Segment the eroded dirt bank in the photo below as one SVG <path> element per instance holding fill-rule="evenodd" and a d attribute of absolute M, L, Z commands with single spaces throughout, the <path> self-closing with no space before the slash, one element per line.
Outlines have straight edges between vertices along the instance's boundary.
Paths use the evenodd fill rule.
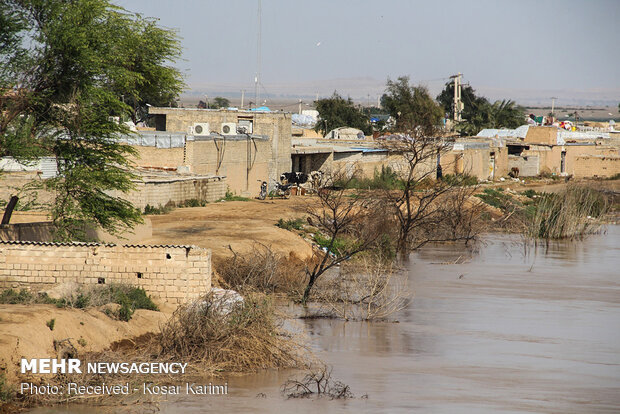
<path fill-rule="evenodd" d="M 13 304 L 9 305 L 0 305 L 0 373 L 5 373 L 8 381 L 16 382 L 21 358 L 51 358 L 60 354 L 65 345 L 54 347 L 54 341 L 69 340 L 72 346 L 76 348 L 78 353 L 97 352 L 108 349 L 112 343 L 125 339 L 137 337 L 146 333 L 158 331 L 159 327 L 170 315 L 174 308 L 164 304 L 161 311 L 136 310 L 129 322 L 114 320 L 100 310 L 93 308 L 88 309 L 58 308 L 53 305 L 28 305 Z M 52 331 L 48 326 L 50 320 L 54 320 Z"/>

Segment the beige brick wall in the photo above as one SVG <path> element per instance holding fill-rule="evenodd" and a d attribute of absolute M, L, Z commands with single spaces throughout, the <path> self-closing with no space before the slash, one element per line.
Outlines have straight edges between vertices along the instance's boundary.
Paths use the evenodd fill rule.
<path fill-rule="evenodd" d="M 34 291 L 45 290 L 62 283 L 73 282 L 83 285 L 122 283 L 142 287 L 149 295 L 171 303 L 181 303 L 198 298 L 211 289 L 211 250 L 186 246 L 145 246 L 89 244 L 20 243 L 0 242 L 0 288 L 24 288 Z"/>
<path fill-rule="evenodd" d="M 166 116 L 166 131 L 188 133 L 189 127 L 197 123 L 208 123 L 211 131 L 221 132 L 222 123 L 237 123 L 241 120 L 251 120 L 253 124 L 253 134 L 269 137 L 267 141 L 251 140 L 249 150 L 247 141 L 227 141 L 221 149 L 217 149 L 222 141 L 218 139 L 216 147 L 214 140 L 187 142 L 185 150 L 185 165 L 190 165 L 193 173 L 204 174 L 226 175 L 228 185 L 233 192 L 246 195 L 258 194 L 260 186 L 259 180 L 276 181 L 282 173 L 291 171 L 291 145 L 292 133 L 291 114 L 275 112 L 265 113 L 244 111 L 210 110 L 187 108 L 150 108 L 149 114 Z M 171 152 L 164 156 L 177 159 Z M 145 155 L 145 159 L 151 158 Z M 248 162 L 248 152 L 250 157 Z M 216 162 L 219 158 L 221 162 Z"/>
<path fill-rule="evenodd" d="M 610 177 L 620 173 L 620 156 L 601 156 L 585 155 L 575 157 L 575 164 L 573 170 L 574 176 L 578 178 L 587 177 Z"/>
<path fill-rule="evenodd" d="M 131 147 L 138 152 L 137 157 L 131 157 L 131 161 L 135 163 L 135 165 L 142 167 L 159 167 L 175 169 L 180 166 L 186 165 L 185 154 L 185 148 L 160 148 L 135 145 Z"/>
<path fill-rule="evenodd" d="M 209 202 L 215 201 L 224 197 L 227 190 L 227 184 L 225 180 L 216 177 L 212 178 L 183 179 L 167 181 L 149 181 L 138 183 L 135 190 L 126 195 L 119 192 L 113 194 L 130 202 L 137 208 L 143 211 L 147 204 L 154 207 L 163 206 L 169 203 L 179 204 L 187 200 L 194 199 L 203 200 Z"/>

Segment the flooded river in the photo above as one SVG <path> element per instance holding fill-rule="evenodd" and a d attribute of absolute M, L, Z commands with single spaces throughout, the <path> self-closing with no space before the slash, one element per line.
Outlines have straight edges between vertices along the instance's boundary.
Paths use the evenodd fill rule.
<path fill-rule="evenodd" d="M 593 236 L 582 242 L 564 242 L 526 253 L 516 237 L 504 235 L 489 235 L 476 253 L 451 245 L 428 247 L 413 255 L 408 265 L 410 284 L 415 296 L 411 304 L 396 317 L 400 323 L 368 323 L 321 319 L 303 321 L 316 355 L 333 367 L 332 377 L 349 385 L 356 398 L 345 401 L 285 399 L 279 391 L 280 385 L 293 373 L 271 371 L 249 376 L 228 378 L 229 395 L 176 398 L 160 404 L 160 413 L 244 412 L 325 413 L 355 412 L 424 413 L 521 413 L 525 412 L 570 413 L 620 412 L 620 226 L 611 226 L 605 235 Z M 100 413 L 98 408 L 69 408 L 37 409 L 36 413 Z"/>

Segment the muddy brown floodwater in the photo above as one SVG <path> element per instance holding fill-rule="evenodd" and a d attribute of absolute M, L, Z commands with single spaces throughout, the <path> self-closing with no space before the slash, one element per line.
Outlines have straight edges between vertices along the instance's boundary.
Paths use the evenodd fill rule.
<path fill-rule="evenodd" d="M 228 379 L 229 395 L 173 398 L 160 405 L 161 413 L 243 412 L 324 413 L 356 412 L 423 413 L 573 413 L 620 412 L 620 226 L 610 226 L 604 235 L 593 236 L 581 242 L 562 242 L 525 252 L 517 237 L 505 235 L 488 235 L 476 254 L 454 245 L 430 246 L 413 255 L 408 265 L 410 281 L 415 294 L 413 302 L 397 316 L 399 323 L 378 322 L 368 323 L 333 320 L 306 320 L 302 321 L 317 355 L 333 367 L 333 377 L 349 385 L 357 398 L 349 400 L 285 399 L 278 389 L 292 371 L 268 372 Z M 34 410 L 38 414 L 115 412 L 98 408 L 65 407 Z"/>

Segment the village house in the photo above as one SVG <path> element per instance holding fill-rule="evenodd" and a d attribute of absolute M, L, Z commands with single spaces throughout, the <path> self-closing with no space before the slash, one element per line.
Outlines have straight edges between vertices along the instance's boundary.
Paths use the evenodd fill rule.
<path fill-rule="evenodd" d="M 267 181 L 271 186 L 281 174 L 291 170 L 291 141 L 292 133 L 291 114 L 282 112 L 223 109 L 215 110 L 192 108 L 160 108 L 150 107 L 149 114 L 154 117 L 155 128 L 154 135 L 171 134 L 171 141 L 178 143 L 167 148 L 164 143 L 151 147 L 137 146 L 140 158 L 136 160 L 137 165 L 174 168 L 181 166 L 193 174 L 223 176 L 231 192 L 248 196 L 258 194 L 261 181 Z"/>

